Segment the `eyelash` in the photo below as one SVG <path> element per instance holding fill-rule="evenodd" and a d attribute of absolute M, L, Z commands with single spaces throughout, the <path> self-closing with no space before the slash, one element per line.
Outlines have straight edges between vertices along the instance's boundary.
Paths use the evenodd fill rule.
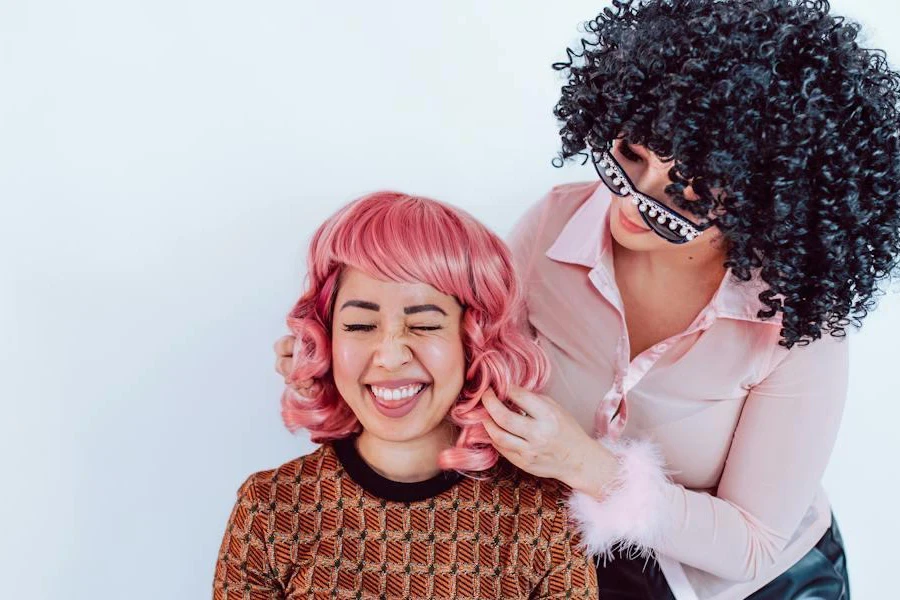
<path fill-rule="evenodd" d="M 351 332 L 369 332 L 375 329 L 375 325 L 353 324 L 344 325 L 344 331 Z M 419 326 L 417 327 L 409 327 L 413 330 L 426 331 L 433 331 L 442 329 L 442 326 Z"/>

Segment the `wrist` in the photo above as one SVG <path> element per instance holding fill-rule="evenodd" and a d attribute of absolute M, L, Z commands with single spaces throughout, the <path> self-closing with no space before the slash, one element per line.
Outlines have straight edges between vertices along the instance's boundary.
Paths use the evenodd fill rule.
<path fill-rule="evenodd" d="M 619 475 L 620 467 L 617 457 L 599 442 L 588 437 L 580 456 L 580 460 L 568 470 L 569 476 L 564 482 L 574 491 L 578 491 L 598 499 L 604 497 L 609 486 Z"/>

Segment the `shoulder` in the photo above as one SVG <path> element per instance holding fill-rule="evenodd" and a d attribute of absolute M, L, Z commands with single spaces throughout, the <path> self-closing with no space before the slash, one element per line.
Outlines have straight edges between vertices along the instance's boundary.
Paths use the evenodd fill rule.
<path fill-rule="evenodd" d="M 520 507 L 532 510 L 537 514 L 550 520 L 554 520 L 558 512 L 566 510 L 566 501 L 571 491 L 569 487 L 556 479 L 540 478 L 507 464 L 502 472 L 495 481 L 495 485 L 501 496 L 508 495 L 513 496 Z"/>
<path fill-rule="evenodd" d="M 554 187 L 539 200 L 529 207 L 517 223 L 511 236 L 514 238 L 526 232 L 532 234 L 546 224 L 562 220 L 563 224 L 597 189 L 598 182 L 579 182 L 563 184 Z"/>
<path fill-rule="evenodd" d="M 548 193 L 544 196 L 543 201 L 560 204 L 571 203 L 579 203 L 589 197 L 597 188 L 599 184 L 598 180 L 574 182 L 553 186 Z"/>
<path fill-rule="evenodd" d="M 779 344 L 780 335 L 773 343 L 774 348 L 772 366 L 775 369 L 795 364 L 802 365 L 807 365 L 816 371 L 844 366 L 848 363 L 850 340 L 848 336 L 833 336 L 826 333 L 821 338 L 805 344 L 796 344 L 789 349 Z"/>
<path fill-rule="evenodd" d="M 252 474 L 242 483 L 237 492 L 238 497 L 255 501 L 264 501 L 273 500 L 278 494 L 280 488 L 290 488 L 320 481 L 323 476 L 327 477 L 329 473 L 333 473 L 339 468 L 339 464 L 329 444 L 325 444 L 309 454 L 292 459 L 275 468 L 259 471 Z"/>
<path fill-rule="evenodd" d="M 849 355 L 850 341 L 848 336 L 837 337 L 826 334 L 819 339 L 804 345 L 797 344 L 788 349 L 778 343 L 779 336 L 773 334 L 770 341 L 771 347 L 770 357 L 762 372 L 761 385 L 765 384 L 784 390 L 806 390 L 815 387 L 825 386 L 837 392 L 847 388 L 849 374 Z"/>
<path fill-rule="evenodd" d="M 582 182 L 558 185 L 554 187 L 537 202 L 528 208 L 513 227 L 507 240 L 521 273 L 528 273 L 537 254 L 545 251 L 549 248 L 572 217 L 592 196 L 597 189 L 599 182 Z"/>
<path fill-rule="evenodd" d="M 506 476 L 500 478 L 497 483 L 500 497 L 512 497 L 514 502 L 513 513 L 517 515 L 519 531 L 532 532 L 529 538 L 541 555 L 551 552 L 554 547 L 561 548 L 577 542 L 578 534 L 571 525 L 572 521 L 568 504 L 572 491 L 567 485 L 555 479 L 537 477 L 513 467 Z"/>
<path fill-rule="evenodd" d="M 543 201 L 557 208 L 569 208 L 574 211 L 579 205 L 592 195 L 599 185 L 599 181 L 590 181 L 588 182 L 577 182 L 557 185 L 552 188 L 544 198 Z"/>

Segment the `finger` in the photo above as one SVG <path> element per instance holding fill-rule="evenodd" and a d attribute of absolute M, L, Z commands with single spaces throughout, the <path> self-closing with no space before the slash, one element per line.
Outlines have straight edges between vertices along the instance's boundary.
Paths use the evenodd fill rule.
<path fill-rule="evenodd" d="M 517 453 L 521 452 L 527 448 L 527 442 L 524 440 L 507 432 L 489 419 L 482 422 L 496 449 L 505 456 L 509 453 Z"/>
<path fill-rule="evenodd" d="M 508 393 L 509 398 L 517 406 L 526 411 L 527 414 L 539 421 L 547 418 L 551 415 L 552 409 L 548 404 L 548 400 L 523 388 L 515 386 L 510 386 Z"/>
<path fill-rule="evenodd" d="M 276 371 L 285 378 L 285 383 L 290 384 L 292 388 L 304 395 L 309 395 L 316 392 L 319 388 L 319 384 L 312 377 L 295 382 L 291 382 L 290 379 L 293 363 L 293 358 L 289 356 L 287 357 L 281 357 L 276 359 Z"/>
<path fill-rule="evenodd" d="M 482 399 L 483 405 L 495 423 L 508 432 L 521 438 L 527 439 L 533 425 L 533 420 L 512 410 L 505 405 L 492 393 L 489 397 L 486 393 Z"/>
<path fill-rule="evenodd" d="M 312 398 L 318 395 L 322 389 L 320 383 L 312 379 L 306 379 L 297 383 L 291 382 L 286 376 L 285 383 L 299 395 L 306 398 Z"/>
<path fill-rule="evenodd" d="M 274 350 L 279 357 L 289 357 L 293 355 L 293 350 L 296 338 L 292 335 L 286 335 L 277 340 L 274 346 Z"/>
<path fill-rule="evenodd" d="M 276 371 L 281 375 L 286 378 L 290 375 L 292 364 L 292 357 L 289 356 L 285 357 L 284 356 L 276 358 Z"/>
<path fill-rule="evenodd" d="M 311 379 L 307 379 L 294 387 L 300 395 L 309 398 L 316 397 L 321 389 L 321 384 Z"/>

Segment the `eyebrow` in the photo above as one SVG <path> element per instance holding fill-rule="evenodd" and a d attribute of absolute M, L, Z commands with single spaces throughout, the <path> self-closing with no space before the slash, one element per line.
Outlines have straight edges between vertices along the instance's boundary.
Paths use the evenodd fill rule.
<path fill-rule="evenodd" d="M 404 308 L 404 313 L 408 315 L 432 311 L 438 312 L 445 316 L 448 314 L 445 311 L 436 305 L 432 304 L 418 305 L 408 306 Z M 380 310 L 380 306 L 378 304 L 366 301 L 356 300 L 349 300 L 342 305 L 341 310 L 348 307 L 355 307 L 376 312 Z"/>
<path fill-rule="evenodd" d="M 358 300 L 349 300 L 342 305 L 341 310 L 342 310 L 348 307 L 357 307 L 362 309 L 371 310 L 376 312 L 380 310 L 380 306 L 374 303 Z"/>
<path fill-rule="evenodd" d="M 413 314 L 419 313 L 423 312 L 434 311 L 438 312 L 447 317 L 447 313 L 442 309 L 436 305 L 432 304 L 426 304 L 424 305 L 420 305 L 408 306 L 404 308 L 404 313 L 408 315 Z"/>

